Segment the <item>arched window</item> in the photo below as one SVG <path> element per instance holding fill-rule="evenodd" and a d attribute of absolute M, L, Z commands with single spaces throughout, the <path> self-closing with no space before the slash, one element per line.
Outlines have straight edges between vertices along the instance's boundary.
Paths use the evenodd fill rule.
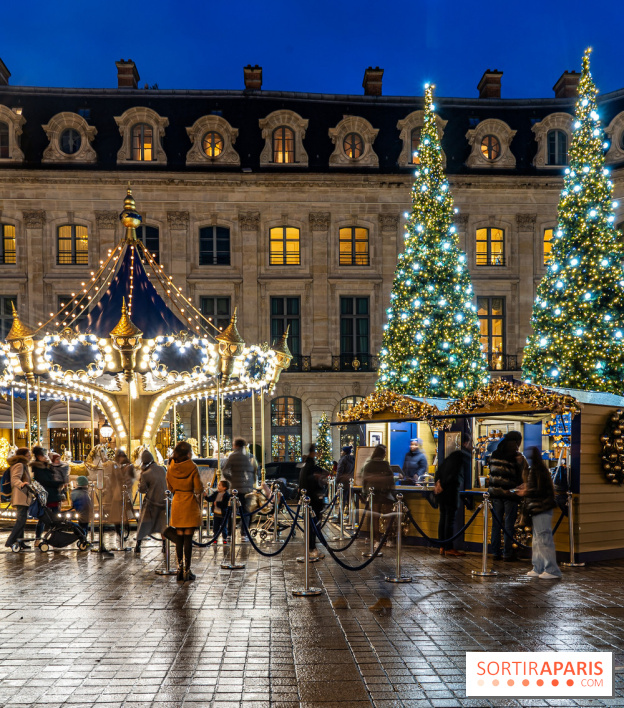
<path fill-rule="evenodd" d="M 501 155 L 501 147 L 500 142 L 496 136 L 489 134 L 484 136 L 481 142 L 481 151 L 486 160 L 490 161 L 494 161 Z"/>
<path fill-rule="evenodd" d="M 295 138 L 294 131 L 290 128 L 286 126 L 280 126 L 273 131 L 273 162 L 282 164 L 287 163 L 293 163 L 295 160 Z"/>
<path fill-rule="evenodd" d="M 345 227 L 339 229 L 339 264 L 342 266 L 369 266 L 369 234 L 368 229 L 360 227 Z"/>
<path fill-rule="evenodd" d="M 476 234 L 476 266 L 505 266 L 504 231 L 500 228 L 485 228 L 477 229 Z"/>
<path fill-rule="evenodd" d="M 0 264 L 8 265 L 11 264 L 16 264 L 16 237 L 15 226 L 7 224 L 0 224 L 1 249 L 0 256 Z"/>
<path fill-rule="evenodd" d="M 562 130 L 550 130 L 547 135 L 547 143 L 548 159 L 547 164 L 552 165 L 567 165 L 568 161 L 567 147 L 568 141 L 567 134 Z"/>
<path fill-rule="evenodd" d="M 82 141 L 81 134 L 73 128 L 70 128 L 63 131 L 60 136 L 59 143 L 60 150 L 67 155 L 72 155 L 77 153 L 80 149 Z"/>
<path fill-rule="evenodd" d="M 151 161 L 153 158 L 153 130 L 151 125 L 144 123 L 134 124 L 132 131 L 132 159 L 136 161 Z"/>
<path fill-rule="evenodd" d="M 300 232 L 298 228 L 285 226 L 270 228 L 270 236 L 269 265 L 300 265 Z"/>
<path fill-rule="evenodd" d="M 142 225 L 136 229 L 137 237 L 144 245 L 147 250 L 157 263 L 159 263 L 159 230 L 157 227 Z"/>
<path fill-rule="evenodd" d="M 422 127 L 417 127 L 411 130 L 411 164 L 420 164 L 420 158 L 415 154 L 417 150 L 418 151 L 420 144 L 422 129 Z"/>
<path fill-rule="evenodd" d="M 543 264 L 548 265 L 552 257 L 552 251 L 553 231 L 552 227 L 551 229 L 545 229 L 543 239 Z"/>
<path fill-rule="evenodd" d="M 271 402 L 271 460 L 276 461 L 300 461 L 302 457 L 302 449 L 301 445 L 302 435 L 302 405 L 300 399 L 292 397 L 278 397 Z"/>
<path fill-rule="evenodd" d="M 356 424 L 347 424 L 339 427 L 340 431 L 340 448 L 349 445 L 353 447 L 352 453 L 355 455 L 355 451 L 358 446 L 365 444 L 365 435 L 364 426 Z M 340 413 L 346 412 L 349 408 L 363 400 L 363 396 L 353 395 L 341 399 L 339 406 Z"/>
<path fill-rule="evenodd" d="M 4 122 L 0 122 L 0 158 L 9 158 L 9 128 L 8 124 Z"/>
<path fill-rule="evenodd" d="M 358 133 L 350 132 L 345 137 L 343 141 L 343 148 L 346 155 L 349 159 L 357 159 L 361 157 L 364 151 L 364 142 L 362 138 Z"/>
<path fill-rule="evenodd" d="M 88 265 L 88 231 L 86 227 L 78 225 L 63 225 L 58 228 L 57 249 L 57 264 L 62 265 Z"/>

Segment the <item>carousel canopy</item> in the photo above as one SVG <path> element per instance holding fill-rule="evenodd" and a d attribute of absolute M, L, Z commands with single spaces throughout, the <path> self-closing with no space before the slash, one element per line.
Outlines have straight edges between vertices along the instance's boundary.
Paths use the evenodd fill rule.
<path fill-rule="evenodd" d="M 75 401 L 70 401 L 70 424 L 72 428 L 91 428 L 91 414 L 90 407 Z M 59 402 L 51 407 L 47 419 L 47 428 L 67 428 L 67 402 Z M 97 426 L 99 419 L 99 411 L 94 411 L 94 420 Z"/>
<path fill-rule="evenodd" d="M 10 402 L 0 401 L 0 428 L 11 428 L 11 407 Z M 17 401 L 14 405 L 14 412 L 15 428 L 23 428 L 26 424 L 26 414 Z"/>

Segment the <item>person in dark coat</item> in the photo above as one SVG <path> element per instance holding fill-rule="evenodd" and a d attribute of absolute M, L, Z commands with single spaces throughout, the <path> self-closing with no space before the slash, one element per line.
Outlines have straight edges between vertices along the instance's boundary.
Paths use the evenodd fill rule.
<path fill-rule="evenodd" d="M 157 533 L 162 534 L 167 525 L 165 500 L 166 484 L 166 468 L 155 463 L 152 453 L 145 449 L 141 454 L 141 472 L 138 489 L 143 496 L 142 507 L 138 525 L 135 553 L 140 553 L 142 540 L 148 536 Z"/>
<path fill-rule="evenodd" d="M 87 476 L 79 476 L 77 480 L 77 487 L 71 491 L 71 499 L 72 507 L 78 514 L 78 523 L 85 534 L 88 533 L 90 521 L 93 513 L 93 505 L 88 487 L 89 482 Z"/>
<path fill-rule="evenodd" d="M 336 489 L 338 488 L 338 484 L 343 484 L 343 500 L 346 505 L 354 475 L 355 461 L 352 451 L 352 446 L 347 445 L 342 448 L 340 460 L 339 458 L 336 473 Z"/>
<path fill-rule="evenodd" d="M 522 484 L 523 474 L 527 464 L 523 455 L 519 452 L 522 436 L 518 431 L 510 431 L 503 438 L 492 454 L 490 460 L 489 492 L 492 502 L 493 513 L 491 543 L 491 550 L 496 561 L 501 559 L 501 521 L 506 531 L 504 541 L 502 560 L 507 561 L 515 560 L 513 545 L 514 528 L 518 510 L 519 498 L 513 491 Z"/>
<path fill-rule="evenodd" d="M 442 540 L 449 539 L 453 536 L 454 523 L 460 503 L 460 492 L 462 481 L 470 476 L 471 464 L 471 436 L 466 433 L 462 433 L 461 449 L 456 450 L 443 460 L 436 472 L 434 480 L 441 487 L 441 491 L 436 495 L 439 511 L 438 539 Z M 464 553 L 453 548 L 453 541 L 448 541 L 440 547 L 440 555 L 457 556 L 464 556 Z"/>
<path fill-rule="evenodd" d="M 314 514 L 317 525 L 321 523 L 321 513 L 323 509 L 326 489 L 327 471 L 323 470 L 316 462 L 316 444 L 311 444 L 306 458 L 300 472 L 299 483 L 299 490 L 306 489 L 306 495 L 310 500 L 310 510 Z M 316 535 L 310 523 L 309 544 L 308 550 L 311 559 L 323 558 L 325 556 L 319 553 L 316 547 Z"/>
<path fill-rule="evenodd" d="M 393 492 L 395 486 L 394 475 L 389 463 L 385 458 L 387 450 L 385 445 L 380 444 L 375 447 L 370 459 L 365 463 L 362 469 L 362 482 L 364 495 L 367 497 L 370 489 L 373 488 L 373 529 L 375 538 L 380 539 L 379 522 L 380 515 L 390 512 L 394 501 Z"/>
<path fill-rule="evenodd" d="M 219 531 L 213 543 L 216 544 L 218 540 L 218 535 L 221 535 L 223 539 L 223 544 L 227 544 L 228 532 L 227 524 L 223 524 L 231 497 L 230 490 L 230 484 L 227 479 L 223 479 L 218 482 L 217 489 L 211 494 L 207 498 L 208 503 L 213 505 L 214 521 L 214 529 Z"/>
<path fill-rule="evenodd" d="M 53 518 L 59 514 L 61 509 L 62 496 L 60 490 L 65 484 L 57 478 L 51 466 L 45 449 L 39 446 L 35 446 L 32 451 L 34 459 L 30 463 L 31 471 L 33 479 L 43 486 L 47 493 L 47 501 L 46 506 L 49 510 Z M 41 536 L 47 525 L 45 518 L 42 517 L 37 524 L 35 534 L 35 547 L 39 547 L 41 540 Z"/>
<path fill-rule="evenodd" d="M 254 488 L 255 475 L 254 468 L 252 461 L 246 453 L 246 444 L 245 440 L 241 438 L 234 439 L 233 451 L 231 452 L 221 470 L 222 477 L 230 482 L 230 488 L 237 490 L 240 503 L 240 508 L 242 513 L 248 513 L 247 502 L 246 495 L 251 493 Z"/>
<path fill-rule="evenodd" d="M 29 463 L 31 459 L 31 451 L 27 448 L 18 448 L 13 456 L 7 460 L 10 467 L 10 477 L 12 490 L 11 497 L 11 505 L 16 511 L 16 520 L 13 528 L 4 546 L 10 547 L 17 542 L 21 550 L 31 549 L 24 541 L 24 531 L 27 520 L 28 510 L 32 497 L 24 487 L 30 484 L 31 480 L 29 469 Z"/>
<path fill-rule="evenodd" d="M 410 448 L 405 456 L 402 471 L 402 478 L 405 480 L 410 480 L 415 483 L 423 480 L 428 471 L 428 462 L 426 456 L 421 450 L 422 442 L 418 437 L 410 441 Z"/>
<path fill-rule="evenodd" d="M 532 519 L 532 570 L 526 574 L 530 577 L 538 577 L 542 579 L 556 579 L 561 578 L 562 574 L 557 564 L 555 546 L 552 531 L 552 520 L 553 510 L 556 506 L 554 486 L 550 472 L 544 463 L 540 450 L 533 446 L 530 450 L 531 467 L 525 471 L 523 484 L 516 489 L 516 494 L 524 499 L 524 511 Z"/>

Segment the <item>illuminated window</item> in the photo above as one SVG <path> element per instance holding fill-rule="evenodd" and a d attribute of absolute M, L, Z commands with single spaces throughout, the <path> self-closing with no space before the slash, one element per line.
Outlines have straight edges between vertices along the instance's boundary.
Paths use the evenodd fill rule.
<path fill-rule="evenodd" d="M 199 230 L 199 265 L 230 265 L 230 231 L 228 227 L 212 226 L 204 227 Z"/>
<path fill-rule="evenodd" d="M 339 426 L 340 434 L 340 445 L 341 449 L 347 445 L 352 447 L 352 453 L 354 456 L 358 446 L 365 444 L 365 430 L 363 425 L 350 424 Z M 364 397 L 357 395 L 353 395 L 341 399 L 339 406 L 340 413 L 345 413 L 353 406 L 361 402 Z"/>
<path fill-rule="evenodd" d="M 202 139 L 202 148 L 205 154 L 209 157 L 217 157 L 222 154 L 224 143 L 223 138 L 217 131 L 210 131 L 205 134 Z"/>
<path fill-rule="evenodd" d="M 293 163 L 295 159 L 294 145 L 295 141 L 294 131 L 290 128 L 286 126 L 280 126 L 273 131 L 273 163 Z"/>
<path fill-rule="evenodd" d="M 422 127 L 415 127 L 411 132 L 411 157 L 412 155 L 411 164 L 420 164 L 420 159 L 415 153 L 419 149 L 422 131 Z"/>
<path fill-rule="evenodd" d="M 88 317 L 87 298 L 81 301 L 81 297 L 77 297 L 73 303 L 71 295 L 59 295 L 57 298 L 57 311 L 59 314 L 59 320 L 64 326 L 79 327 L 86 321 Z"/>
<path fill-rule="evenodd" d="M 82 140 L 81 135 L 77 130 L 71 128 L 62 132 L 59 141 L 60 150 L 65 154 L 70 155 L 76 154 L 80 149 Z"/>
<path fill-rule="evenodd" d="M 369 234 L 368 229 L 359 227 L 347 227 L 339 229 L 339 264 L 342 266 L 369 266 Z"/>
<path fill-rule="evenodd" d="M 138 237 L 157 264 L 159 261 L 159 228 L 151 226 L 141 225 L 136 228 L 137 239 Z"/>
<path fill-rule="evenodd" d="M 136 161 L 151 161 L 153 158 L 153 131 L 152 126 L 145 123 L 140 123 L 133 126 L 132 131 L 132 159 Z"/>
<path fill-rule="evenodd" d="M 500 228 L 485 228 L 477 229 L 476 234 L 476 266 L 505 266 L 504 239 L 504 231 Z"/>
<path fill-rule="evenodd" d="M 13 324 L 13 313 L 12 304 L 17 309 L 17 296 L 0 296 L 0 337 L 4 340 L 8 334 Z"/>
<path fill-rule="evenodd" d="M 292 227 L 275 227 L 270 230 L 270 246 L 269 261 L 270 265 L 300 265 L 300 232 L 298 228 Z"/>
<path fill-rule="evenodd" d="M 566 165 L 568 162 L 567 145 L 568 141 L 567 134 L 561 130 L 550 130 L 547 135 L 547 140 L 548 160 L 547 164 L 552 165 Z"/>
<path fill-rule="evenodd" d="M 352 132 L 346 135 L 343 141 L 343 148 L 347 157 L 351 159 L 357 159 L 362 156 L 364 149 L 364 143 L 362 138 L 358 133 Z"/>
<path fill-rule="evenodd" d="M 505 298 L 499 297 L 477 297 L 477 304 L 480 329 L 480 336 L 481 350 L 487 355 L 489 368 L 493 370 L 504 370 L 505 338 Z"/>
<path fill-rule="evenodd" d="M 552 257 L 552 253 L 553 229 L 545 229 L 543 239 L 543 261 L 544 265 L 548 265 Z"/>
<path fill-rule="evenodd" d="M 223 331 L 229 326 L 231 317 L 231 302 L 229 297 L 211 296 L 202 296 L 200 299 L 200 310 L 203 316 L 210 320 L 219 330 Z"/>
<path fill-rule="evenodd" d="M 9 158 L 9 128 L 8 124 L 4 122 L 0 122 L 0 158 Z"/>
<path fill-rule="evenodd" d="M 88 232 L 86 227 L 77 225 L 63 225 L 58 228 L 58 244 L 57 263 L 60 265 L 88 265 Z"/>
<path fill-rule="evenodd" d="M 271 402 L 271 456 L 273 461 L 301 461 L 302 455 L 301 445 L 302 435 L 302 405 L 300 399 L 292 397 L 278 397 Z"/>
<path fill-rule="evenodd" d="M 16 234 L 14 226 L 6 224 L 0 224 L 0 231 L 2 238 L 2 251 L 0 254 L 0 264 L 16 264 Z"/>
<path fill-rule="evenodd" d="M 496 136 L 489 134 L 484 136 L 481 142 L 481 151 L 486 160 L 490 161 L 494 161 L 501 155 L 501 147 L 500 142 Z"/>

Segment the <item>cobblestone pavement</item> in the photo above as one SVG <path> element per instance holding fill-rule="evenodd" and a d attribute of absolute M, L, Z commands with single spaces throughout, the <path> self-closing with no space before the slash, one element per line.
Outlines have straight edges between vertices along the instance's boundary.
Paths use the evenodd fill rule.
<path fill-rule="evenodd" d="M 290 589 L 301 584 L 303 567 L 294 560 L 303 548 L 298 538 L 277 559 L 262 558 L 245 543 L 239 554 L 246 564 L 245 571 L 222 571 L 223 546 L 195 550 L 197 582 L 184 584 L 153 573 L 161 565 L 161 550 L 154 544 L 137 557 L 132 553 L 117 553 L 112 560 L 70 550 L 48 553 L 0 554 L 0 707 L 21 706 L 123 708 L 298 706 L 429 706 L 624 706 L 623 668 L 624 560 L 566 570 L 562 582 L 532 580 L 524 576 L 528 563 L 503 563 L 498 578 L 474 579 L 470 573 L 479 566 L 479 557 L 446 558 L 423 548 L 405 548 L 403 570 L 414 577 L 413 585 L 390 585 L 382 578 L 393 571 L 392 549 L 362 572 L 346 572 L 328 557 L 312 567 L 313 582 L 325 590 L 320 597 L 294 598 Z M 469 650 L 582 650 L 608 650 L 615 652 L 617 698 L 606 700 L 489 700 L 464 698 L 464 653 Z M 363 542 L 358 541 L 342 556 L 350 565 L 360 563 Z M 392 609 L 378 612 L 367 609 L 380 597 L 391 597 Z"/>

